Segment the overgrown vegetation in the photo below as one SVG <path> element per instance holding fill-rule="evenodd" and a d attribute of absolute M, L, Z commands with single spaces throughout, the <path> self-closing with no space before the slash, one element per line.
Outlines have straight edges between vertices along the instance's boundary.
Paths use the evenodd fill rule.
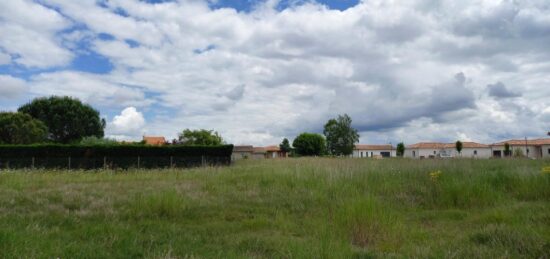
<path fill-rule="evenodd" d="M 92 172 L 68 171 L 1 171 L 0 176 L 0 257 L 74 258 L 79 257 L 110 258 L 144 257 L 165 258 L 372 258 L 386 257 L 407 258 L 549 258 L 550 251 L 550 174 L 544 171 L 550 161 L 513 159 L 493 160 L 471 160 L 463 159 L 443 160 L 302 158 L 278 160 L 244 160 L 231 167 L 183 170 L 103 171 Z"/>

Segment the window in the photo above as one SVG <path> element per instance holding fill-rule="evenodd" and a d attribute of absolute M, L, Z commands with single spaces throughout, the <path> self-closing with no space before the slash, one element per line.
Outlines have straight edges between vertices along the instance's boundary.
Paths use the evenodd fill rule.
<path fill-rule="evenodd" d="M 363 157 L 363 154 L 365 153 L 361 152 L 360 156 Z"/>
<path fill-rule="evenodd" d="M 371 152 L 371 157 L 373 157 L 373 152 Z"/>
<path fill-rule="evenodd" d="M 529 151 L 530 151 L 528 147 L 526 150 L 527 155 L 528 153 L 529 155 Z"/>
<path fill-rule="evenodd" d="M 435 149 L 433 152 L 434 156 L 436 153 Z"/>
<path fill-rule="evenodd" d="M 550 147 L 548 150 L 548 154 L 550 154 Z"/>
<path fill-rule="evenodd" d="M 474 150 L 474 155 L 477 155 L 477 150 Z"/>
<path fill-rule="evenodd" d="M 412 155 L 414 158 L 416 154 L 415 151 L 412 151 Z M 550 150 L 549 148 L 549 152 L 550 154 Z"/>

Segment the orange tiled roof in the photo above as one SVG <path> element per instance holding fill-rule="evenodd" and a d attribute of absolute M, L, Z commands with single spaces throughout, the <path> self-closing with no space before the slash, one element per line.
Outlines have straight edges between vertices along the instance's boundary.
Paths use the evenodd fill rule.
<path fill-rule="evenodd" d="M 277 145 L 273 145 L 271 146 L 267 146 L 263 148 L 268 152 L 277 152 L 281 151 L 280 147 Z"/>
<path fill-rule="evenodd" d="M 234 145 L 233 152 L 253 152 L 254 150 L 253 146 L 249 145 L 245 146 L 235 146 Z"/>
<path fill-rule="evenodd" d="M 164 145 L 165 143 L 166 142 L 164 137 L 159 137 L 147 136 L 143 136 L 143 140 L 144 140 L 146 144 L 151 145 Z"/>
<path fill-rule="evenodd" d="M 361 144 L 357 144 L 354 149 L 357 150 L 392 150 L 394 146 L 390 145 L 375 145 Z"/>
<path fill-rule="evenodd" d="M 455 148 L 456 144 L 457 143 L 449 143 L 429 142 L 421 142 L 419 143 L 413 144 L 406 147 L 406 148 L 411 149 L 438 149 L 451 148 Z M 473 142 L 462 142 L 463 144 L 463 148 L 487 148 L 491 147 L 489 145 Z"/>
<path fill-rule="evenodd" d="M 522 146 L 527 144 L 528 145 L 550 145 L 550 138 L 546 138 L 548 139 L 539 139 L 529 140 L 525 141 L 525 139 L 522 140 L 518 139 L 514 139 L 500 142 L 492 144 L 492 146 L 504 146 L 506 142 L 507 143 L 511 146 Z"/>

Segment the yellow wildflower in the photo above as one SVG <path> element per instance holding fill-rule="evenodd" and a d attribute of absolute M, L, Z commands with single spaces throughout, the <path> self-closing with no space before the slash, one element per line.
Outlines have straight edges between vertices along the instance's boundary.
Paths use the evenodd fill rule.
<path fill-rule="evenodd" d="M 437 180 L 440 176 L 443 173 L 439 170 L 432 172 L 429 174 L 432 181 L 437 181 Z"/>
<path fill-rule="evenodd" d="M 550 166 L 546 166 L 548 167 L 543 167 L 542 170 L 542 174 L 550 174 Z"/>

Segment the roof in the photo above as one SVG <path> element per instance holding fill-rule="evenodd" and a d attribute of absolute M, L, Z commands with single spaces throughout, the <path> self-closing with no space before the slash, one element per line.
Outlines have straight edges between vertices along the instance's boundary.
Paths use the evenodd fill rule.
<path fill-rule="evenodd" d="M 527 140 L 527 142 L 524 138 L 523 140 L 518 139 L 514 139 L 500 142 L 492 144 L 492 146 L 504 146 L 506 142 L 507 143 L 511 146 L 523 146 L 527 144 L 528 145 L 550 145 L 550 138 L 545 138 L 547 139 L 539 139 Z"/>
<path fill-rule="evenodd" d="M 411 149 L 437 149 L 454 148 L 456 147 L 456 143 L 451 143 L 429 142 L 421 142 L 419 143 L 413 144 L 406 147 L 406 148 Z M 487 148 L 491 147 L 489 145 L 473 142 L 462 142 L 463 146 L 463 148 Z"/>
<path fill-rule="evenodd" d="M 160 137 L 156 136 L 143 136 L 143 140 L 145 141 L 145 144 L 152 145 L 164 145 L 166 142 L 165 138 L 161 136 Z"/>
<path fill-rule="evenodd" d="M 268 152 L 280 152 L 281 150 L 279 146 L 277 145 L 273 145 L 271 146 L 267 146 L 263 148 Z"/>
<path fill-rule="evenodd" d="M 357 144 L 354 149 L 357 150 L 390 150 L 394 149 L 392 145 L 373 145 L 361 144 Z"/>
<path fill-rule="evenodd" d="M 253 152 L 256 153 L 265 153 L 267 152 L 265 148 L 263 147 L 253 147 Z"/>
<path fill-rule="evenodd" d="M 249 145 L 245 145 L 247 146 L 234 146 L 233 151 L 234 152 L 253 152 L 254 150 L 253 146 Z"/>

